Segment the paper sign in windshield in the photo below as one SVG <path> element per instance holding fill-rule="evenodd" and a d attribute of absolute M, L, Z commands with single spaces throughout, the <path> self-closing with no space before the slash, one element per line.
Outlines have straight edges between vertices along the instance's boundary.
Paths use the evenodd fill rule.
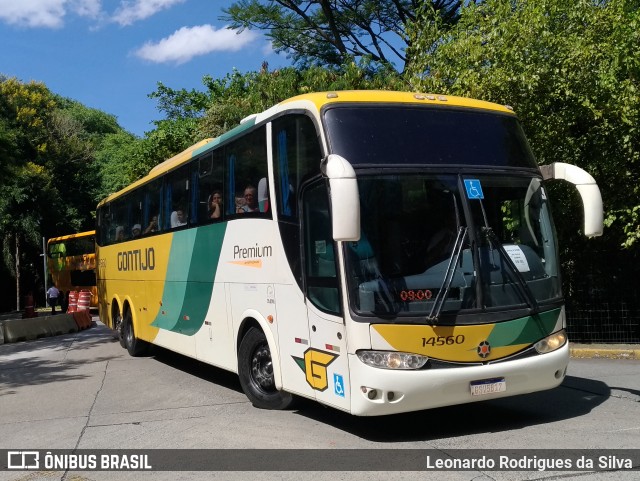
<path fill-rule="evenodd" d="M 504 248 L 519 272 L 529 272 L 530 270 L 526 257 L 520 246 L 516 245 L 505 245 Z"/>

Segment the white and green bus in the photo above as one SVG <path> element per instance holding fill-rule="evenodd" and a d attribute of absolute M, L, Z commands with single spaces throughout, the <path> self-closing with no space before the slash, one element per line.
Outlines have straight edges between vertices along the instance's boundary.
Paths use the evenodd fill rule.
<path fill-rule="evenodd" d="M 147 176 L 100 202 L 97 212 L 97 252 L 100 320 L 120 333 L 121 342 L 132 355 L 140 355 L 151 343 L 238 374 L 243 391 L 257 408 L 284 409 L 299 395 L 356 415 L 384 415 L 535 392 L 558 386 L 565 378 L 569 355 L 556 237 L 545 182 L 560 178 L 576 185 L 584 204 L 584 235 L 593 236 L 602 232 L 602 199 L 593 177 L 577 167 L 561 163 L 538 167 L 515 114 L 506 106 L 463 98 L 399 92 L 347 91 L 307 94 L 290 99 L 249 118 L 221 137 L 201 142 L 152 169 Z"/>

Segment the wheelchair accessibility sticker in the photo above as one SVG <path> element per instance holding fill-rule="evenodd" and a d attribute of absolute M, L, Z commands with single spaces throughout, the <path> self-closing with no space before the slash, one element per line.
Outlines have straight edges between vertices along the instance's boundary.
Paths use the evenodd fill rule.
<path fill-rule="evenodd" d="M 482 188 L 479 179 L 465 179 L 464 182 L 468 199 L 472 200 L 477 199 L 479 200 L 484 199 Z"/>
<path fill-rule="evenodd" d="M 338 374 L 333 373 L 335 374 L 333 375 L 334 381 L 334 390 L 335 394 L 341 397 L 345 397 L 343 376 Z"/>

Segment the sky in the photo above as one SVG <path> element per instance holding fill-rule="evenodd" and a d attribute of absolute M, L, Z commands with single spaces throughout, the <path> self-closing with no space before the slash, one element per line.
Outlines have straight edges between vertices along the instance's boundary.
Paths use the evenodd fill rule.
<path fill-rule="evenodd" d="M 202 79 L 206 74 L 219 79 L 236 69 L 242 72 L 259 70 L 265 60 L 271 69 L 291 65 L 291 60 L 274 52 L 268 40 L 261 32 L 246 30 L 240 33 L 227 28 L 227 24 L 219 19 L 224 8 L 232 4 L 231 0 L 0 0 L 0 74 L 26 83 L 32 80 L 43 82 L 52 92 L 113 115 L 124 129 L 139 136 L 154 129 L 153 121 L 162 119 L 155 100 L 148 98 L 160 82 L 173 89 L 204 90 Z"/>

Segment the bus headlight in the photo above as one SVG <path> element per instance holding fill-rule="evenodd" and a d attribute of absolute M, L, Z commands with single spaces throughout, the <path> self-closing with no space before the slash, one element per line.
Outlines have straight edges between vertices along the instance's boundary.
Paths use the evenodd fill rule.
<path fill-rule="evenodd" d="M 542 354 L 551 352 L 556 350 L 563 346 L 567 342 L 567 338 L 566 331 L 563 329 L 537 342 L 534 346 L 537 352 Z"/>
<path fill-rule="evenodd" d="M 411 353 L 369 350 L 363 350 L 356 353 L 359 359 L 364 363 L 373 367 L 385 369 L 390 369 L 413 370 L 422 368 L 428 362 L 428 357 Z"/>

